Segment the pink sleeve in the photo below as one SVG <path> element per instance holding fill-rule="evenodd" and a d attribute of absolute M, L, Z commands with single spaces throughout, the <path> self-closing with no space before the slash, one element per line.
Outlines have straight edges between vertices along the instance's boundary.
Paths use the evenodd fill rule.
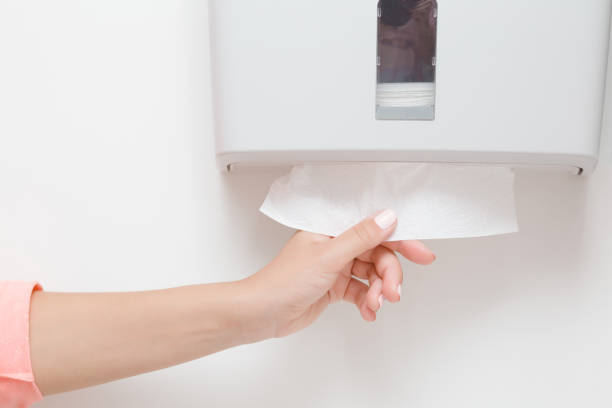
<path fill-rule="evenodd" d="M 35 382 L 30 357 L 29 330 L 29 323 L 30 301 L 33 291 L 43 290 L 36 282 L 0 282 L 0 407 L 15 408 L 27 407 L 43 398 Z"/>

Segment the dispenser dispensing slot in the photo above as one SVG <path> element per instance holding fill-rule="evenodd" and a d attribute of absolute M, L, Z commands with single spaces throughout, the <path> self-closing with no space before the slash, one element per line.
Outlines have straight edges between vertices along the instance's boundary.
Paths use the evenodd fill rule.
<path fill-rule="evenodd" d="M 377 75 L 376 104 L 376 120 L 433 120 L 435 116 L 435 68 L 436 62 L 437 0 L 379 0 L 378 4 Z"/>

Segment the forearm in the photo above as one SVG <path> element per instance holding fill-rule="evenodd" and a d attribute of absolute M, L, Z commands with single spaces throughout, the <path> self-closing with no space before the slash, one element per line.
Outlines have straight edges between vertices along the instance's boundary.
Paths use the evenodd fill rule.
<path fill-rule="evenodd" d="M 273 330 L 267 326 L 265 311 L 246 281 L 231 283 L 193 286 L 159 291 L 128 293 L 84 294 L 36 293 L 32 299 L 30 329 L 32 363 L 36 381 L 43 394 L 51 394 L 103 383 L 163 368 L 198 358 L 236 345 L 258 341 L 271 336 Z"/>

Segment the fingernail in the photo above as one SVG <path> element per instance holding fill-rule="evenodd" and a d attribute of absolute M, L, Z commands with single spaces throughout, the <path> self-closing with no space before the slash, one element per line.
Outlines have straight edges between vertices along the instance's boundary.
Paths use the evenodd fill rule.
<path fill-rule="evenodd" d="M 397 218 L 395 211 L 387 209 L 375 217 L 375 222 L 381 229 L 385 230 L 392 226 L 396 222 Z"/>
<path fill-rule="evenodd" d="M 379 308 L 378 310 L 379 312 L 382 308 L 383 303 L 385 299 L 383 295 L 381 294 L 378 299 L 379 304 Z"/>
<path fill-rule="evenodd" d="M 401 298 L 402 292 L 401 284 L 398 284 L 397 288 L 397 292 L 400 298 Z"/>

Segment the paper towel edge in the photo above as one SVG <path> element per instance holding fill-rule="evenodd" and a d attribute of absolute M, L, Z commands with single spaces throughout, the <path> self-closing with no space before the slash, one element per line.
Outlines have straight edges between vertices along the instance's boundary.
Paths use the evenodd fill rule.
<path fill-rule="evenodd" d="M 514 234 L 520 232 L 520 228 L 517 221 L 513 227 L 505 231 L 495 231 L 487 233 L 479 234 L 462 235 L 439 237 L 432 235 L 416 235 L 408 237 L 392 235 L 387 242 L 407 240 L 440 240 L 457 239 L 480 238 L 499 236 Z M 267 211 L 266 200 L 258 210 L 264 215 L 276 222 L 289 228 L 332 237 L 338 236 L 338 234 L 327 231 L 313 231 L 308 228 L 286 220 L 281 217 L 273 216 Z"/>

